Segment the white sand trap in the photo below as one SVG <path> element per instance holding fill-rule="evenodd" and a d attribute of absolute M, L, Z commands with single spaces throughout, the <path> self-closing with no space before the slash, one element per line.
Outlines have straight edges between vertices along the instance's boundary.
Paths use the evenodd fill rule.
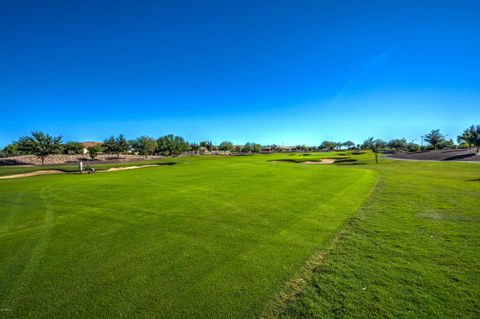
<path fill-rule="evenodd" d="M 33 172 L 18 174 L 4 176 L 0 176 L 0 179 L 11 179 L 15 178 L 28 177 L 41 175 L 58 174 L 62 174 L 66 173 L 66 172 L 58 170 L 41 170 Z"/>
<path fill-rule="evenodd" d="M 154 164 L 152 165 L 148 165 L 136 166 L 118 167 L 114 167 L 104 171 L 97 171 L 100 172 L 107 172 L 123 170 L 137 169 L 139 168 L 150 167 L 163 166 L 161 165 Z"/>
<path fill-rule="evenodd" d="M 335 163 L 335 160 L 333 159 L 323 159 L 319 161 L 306 161 L 301 163 L 306 164 L 315 165 L 322 164 L 331 164 Z"/>

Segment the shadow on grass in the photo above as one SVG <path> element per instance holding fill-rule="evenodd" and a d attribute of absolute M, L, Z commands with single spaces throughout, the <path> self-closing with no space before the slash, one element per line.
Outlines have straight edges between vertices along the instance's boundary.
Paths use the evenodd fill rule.
<path fill-rule="evenodd" d="M 344 158 L 346 159 L 335 159 L 335 164 L 344 163 L 353 163 L 359 161 L 356 159 Z"/>
<path fill-rule="evenodd" d="M 444 161 L 455 160 L 459 160 L 471 157 L 477 155 L 474 153 L 469 153 L 467 154 L 461 154 L 453 156 L 448 157 L 444 159 Z"/>

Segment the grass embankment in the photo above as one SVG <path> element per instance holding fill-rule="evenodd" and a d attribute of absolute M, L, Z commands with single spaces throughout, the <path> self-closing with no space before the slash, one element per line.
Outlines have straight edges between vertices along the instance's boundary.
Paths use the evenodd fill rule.
<path fill-rule="evenodd" d="M 390 161 L 382 160 L 379 165 L 369 165 L 365 167 L 379 172 L 380 180 L 374 192 L 361 209 L 357 217 L 347 228 L 346 233 L 320 266 L 316 268 L 305 290 L 292 302 L 280 317 L 286 318 L 480 318 L 480 164 Z"/>
<path fill-rule="evenodd" d="M 7 316 L 16 317 L 191 317 L 244 318 L 260 316 L 265 306 L 314 253 L 321 251 L 357 210 L 376 181 L 377 172 L 330 165 L 320 167 L 267 161 L 284 155 L 239 157 L 195 157 L 175 159 L 178 165 L 154 167 L 103 174 L 74 174 L 48 175 L 0 181 L 0 245 L 2 252 L 0 263 L 0 307 Z"/>

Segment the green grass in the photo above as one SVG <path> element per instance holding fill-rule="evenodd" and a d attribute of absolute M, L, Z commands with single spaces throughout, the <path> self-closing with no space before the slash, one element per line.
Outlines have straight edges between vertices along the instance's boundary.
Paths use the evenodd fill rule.
<path fill-rule="evenodd" d="M 383 160 L 375 166 L 372 154 L 354 155 L 342 152 L 311 154 L 283 154 L 236 157 L 190 157 L 160 160 L 177 165 L 87 175 L 67 174 L 0 180 L 0 310 L 0 317 L 174 317 L 249 318 L 280 313 L 280 317 L 377 317 L 386 318 L 479 317 L 480 292 L 480 164 L 420 162 Z M 335 165 L 307 165 L 300 162 L 316 160 L 323 157 L 347 160 Z M 292 279 L 306 279 L 301 293 L 294 296 L 289 285 Z M 284 295 L 293 296 L 285 307 L 271 308 Z M 0 174 L 12 174 L 13 168 L 0 169 Z M 320 261 L 312 272 L 312 259 Z M 340 239 L 332 246 L 331 241 L 341 233 Z M 293 160 L 295 162 L 277 162 L 271 160 Z"/>
<path fill-rule="evenodd" d="M 346 234 L 329 254 L 322 264 L 315 269 L 307 286 L 297 298 L 288 305 L 288 309 L 282 314 L 283 318 L 480 318 L 480 164 L 424 162 L 384 161 L 380 164 L 367 167 L 379 171 L 380 179 L 374 192 L 347 228 Z"/>
<path fill-rule="evenodd" d="M 9 310 L 0 314 L 15 317 L 136 317 L 140 316 L 244 318 L 260 316 L 265 306 L 312 254 L 326 246 L 328 242 L 357 210 L 374 184 L 377 172 L 337 166 L 319 167 L 287 163 L 267 162 L 272 156 L 243 157 L 196 157 L 175 159 L 177 165 L 86 175 L 68 174 L 0 180 L 0 245 L 2 252 L 0 263 L 0 308 Z"/>

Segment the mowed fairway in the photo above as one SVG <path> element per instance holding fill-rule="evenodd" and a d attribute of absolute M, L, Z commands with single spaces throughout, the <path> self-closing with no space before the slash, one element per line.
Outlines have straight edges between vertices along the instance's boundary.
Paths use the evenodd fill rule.
<path fill-rule="evenodd" d="M 195 157 L 176 159 L 176 165 L 89 175 L 48 175 L 0 181 L 0 302 L 1 314 L 10 317 L 184 317 L 247 318 L 261 315 L 266 306 L 314 254 L 322 251 L 358 210 L 376 183 L 379 173 L 361 166 L 317 165 L 271 162 L 267 160 L 286 157 L 286 155 L 239 157 Z"/>
<path fill-rule="evenodd" d="M 286 318 L 480 318 L 480 163 L 461 163 L 381 160 L 379 165 L 368 165 L 369 169 L 376 169 L 381 174 L 375 190 L 362 207 L 353 222 L 348 225 L 344 235 L 322 264 L 316 268 L 307 286 L 279 317 Z"/>

